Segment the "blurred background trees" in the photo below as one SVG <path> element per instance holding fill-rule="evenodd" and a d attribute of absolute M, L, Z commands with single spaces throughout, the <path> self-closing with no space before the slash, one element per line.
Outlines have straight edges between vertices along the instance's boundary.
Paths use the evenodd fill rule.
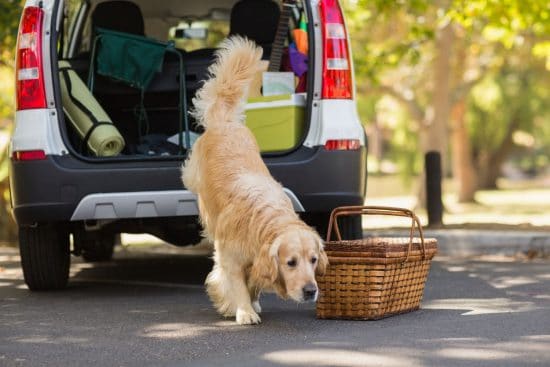
<path fill-rule="evenodd" d="M 22 0 L 3 0 L 0 4 L 0 65 L 8 65 L 13 67 L 14 57 L 13 59 L 14 46 L 16 41 L 17 31 L 22 4 Z"/>
<path fill-rule="evenodd" d="M 550 106 L 549 98 L 550 70 L 550 3 L 543 0 L 436 0 L 385 1 L 381 0 L 343 0 L 348 16 L 348 26 L 352 40 L 361 115 L 367 127 L 375 159 L 374 170 L 385 170 L 380 162 L 393 160 L 401 174 L 410 175 L 420 172 L 422 154 L 430 150 L 441 151 L 446 173 L 456 179 L 459 202 L 473 201 L 477 189 L 494 188 L 505 164 L 512 162 L 511 167 L 520 173 L 533 175 L 548 167 Z"/>
<path fill-rule="evenodd" d="M 14 94 L 14 81 L 13 77 L 14 59 L 14 50 L 16 41 L 17 31 L 22 3 L 20 0 L 4 0 L 0 2 L 0 242 L 9 242 L 14 240 L 16 235 L 16 229 L 9 213 L 8 165 L 7 148 L 8 136 L 13 120 Z"/>

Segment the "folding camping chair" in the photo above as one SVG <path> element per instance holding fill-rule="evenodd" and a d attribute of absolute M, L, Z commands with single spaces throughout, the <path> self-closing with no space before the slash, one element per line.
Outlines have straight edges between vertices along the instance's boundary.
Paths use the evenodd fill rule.
<path fill-rule="evenodd" d="M 140 91 L 141 96 L 138 119 L 139 129 L 141 133 L 141 123 L 148 123 L 144 103 L 144 94 L 156 73 L 161 72 L 165 53 L 169 52 L 177 55 L 179 62 L 179 82 L 180 86 L 179 101 L 179 145 L 180 153 L 183 153 L 183 139 L 182 135 L 183 127 L 185 128 L 185 148 L 190 148 L 190 136 L 187 112 L 187 106 L 185 80 L 185 67 L 182 55 L 175 48 L 173 42 L 165 43 L 142 36 L 114 31 L 101 28 L 95 28 L 96 34 L 92 47 L 90 68 L 88 78 L 88 88 L 93 92 L 96 73 L 122 82 Z"/>

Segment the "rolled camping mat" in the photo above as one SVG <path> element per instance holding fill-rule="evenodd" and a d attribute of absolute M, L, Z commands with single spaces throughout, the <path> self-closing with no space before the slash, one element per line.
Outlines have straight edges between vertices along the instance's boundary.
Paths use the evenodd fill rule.
<path fill-rule="evenodd" d="M 65 61 L 59 61 L 59 75 L 61 83 L 62 102 L 64 111 L 73 126 L 83 140 L 83 144 L 89 148 L 95 155 L 101 157 L 114 156 L 119 154 L 125 146 L 125 141 L 107 114 L 89 90 L 86 85 L 72 68 L 69 62 Z"/>

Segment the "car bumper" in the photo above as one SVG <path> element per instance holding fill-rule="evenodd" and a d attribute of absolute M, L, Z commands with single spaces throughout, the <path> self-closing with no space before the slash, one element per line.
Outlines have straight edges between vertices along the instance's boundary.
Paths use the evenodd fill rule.
<path fill-rule="evenodd" d="M 181 161 L 123 163 L 109 162 L 94 163 L 84 162 L 69 156 L 48 156 L 46 160 L 30 161 L 12 161 L 10 167 L 10 183 L 14 216 L 19 225 L 27 225 L 44 222 L 97 219 L 137 218 L 175 216 L 188 216 L 197 214 L 196 202 L 193 194 L 183 189 L 180 177 Z M 329 211 L 338 205 L 359 205 L 363 203 L 366 184 L 366 152 L 364 148 L 354 151 L 327 151 L 320 147 L 311 149 L 303 147 L 292 153 L 281 157 L 266 157 L 265 161 L 275 179 L 283 184 L 297 211 L 316 212 Z"/>

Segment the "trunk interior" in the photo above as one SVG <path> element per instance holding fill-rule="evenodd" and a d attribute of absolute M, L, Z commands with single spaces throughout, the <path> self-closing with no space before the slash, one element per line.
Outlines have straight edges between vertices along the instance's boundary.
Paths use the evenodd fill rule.
<path fill-rule="evenodd" d="M 189 111 L 193 109 L 192 99 L 204 80 L 208 79 L 208 67 L 214 62 L 216 47 L 226 36 L 234 34 L 244 35 L 258 43 L 264 50 L 264 65 L 269 72 L 258 75 L 258 82 L 252 86 L 246 109 L 246 123 L 257 138 L 262 154 L 284 154 L 301 145 L 307 129 L 306 115 L 308 55 L 307 10 L 299 0 L 291 8 L 268 0 L 242 0 L 237 2 L 224 0 L 207 0 L 202 3 L 168 0 L 148 1 L 67 2 L 67 17 L 63 23 L 63 37 L 59 51 L 59 76 L 68 142 L 76 153 L 84 157 L 100 159 L 116 159 L 162 157 L 169 159 L 184 156 L 187 149 L 201 132 Z"/>

